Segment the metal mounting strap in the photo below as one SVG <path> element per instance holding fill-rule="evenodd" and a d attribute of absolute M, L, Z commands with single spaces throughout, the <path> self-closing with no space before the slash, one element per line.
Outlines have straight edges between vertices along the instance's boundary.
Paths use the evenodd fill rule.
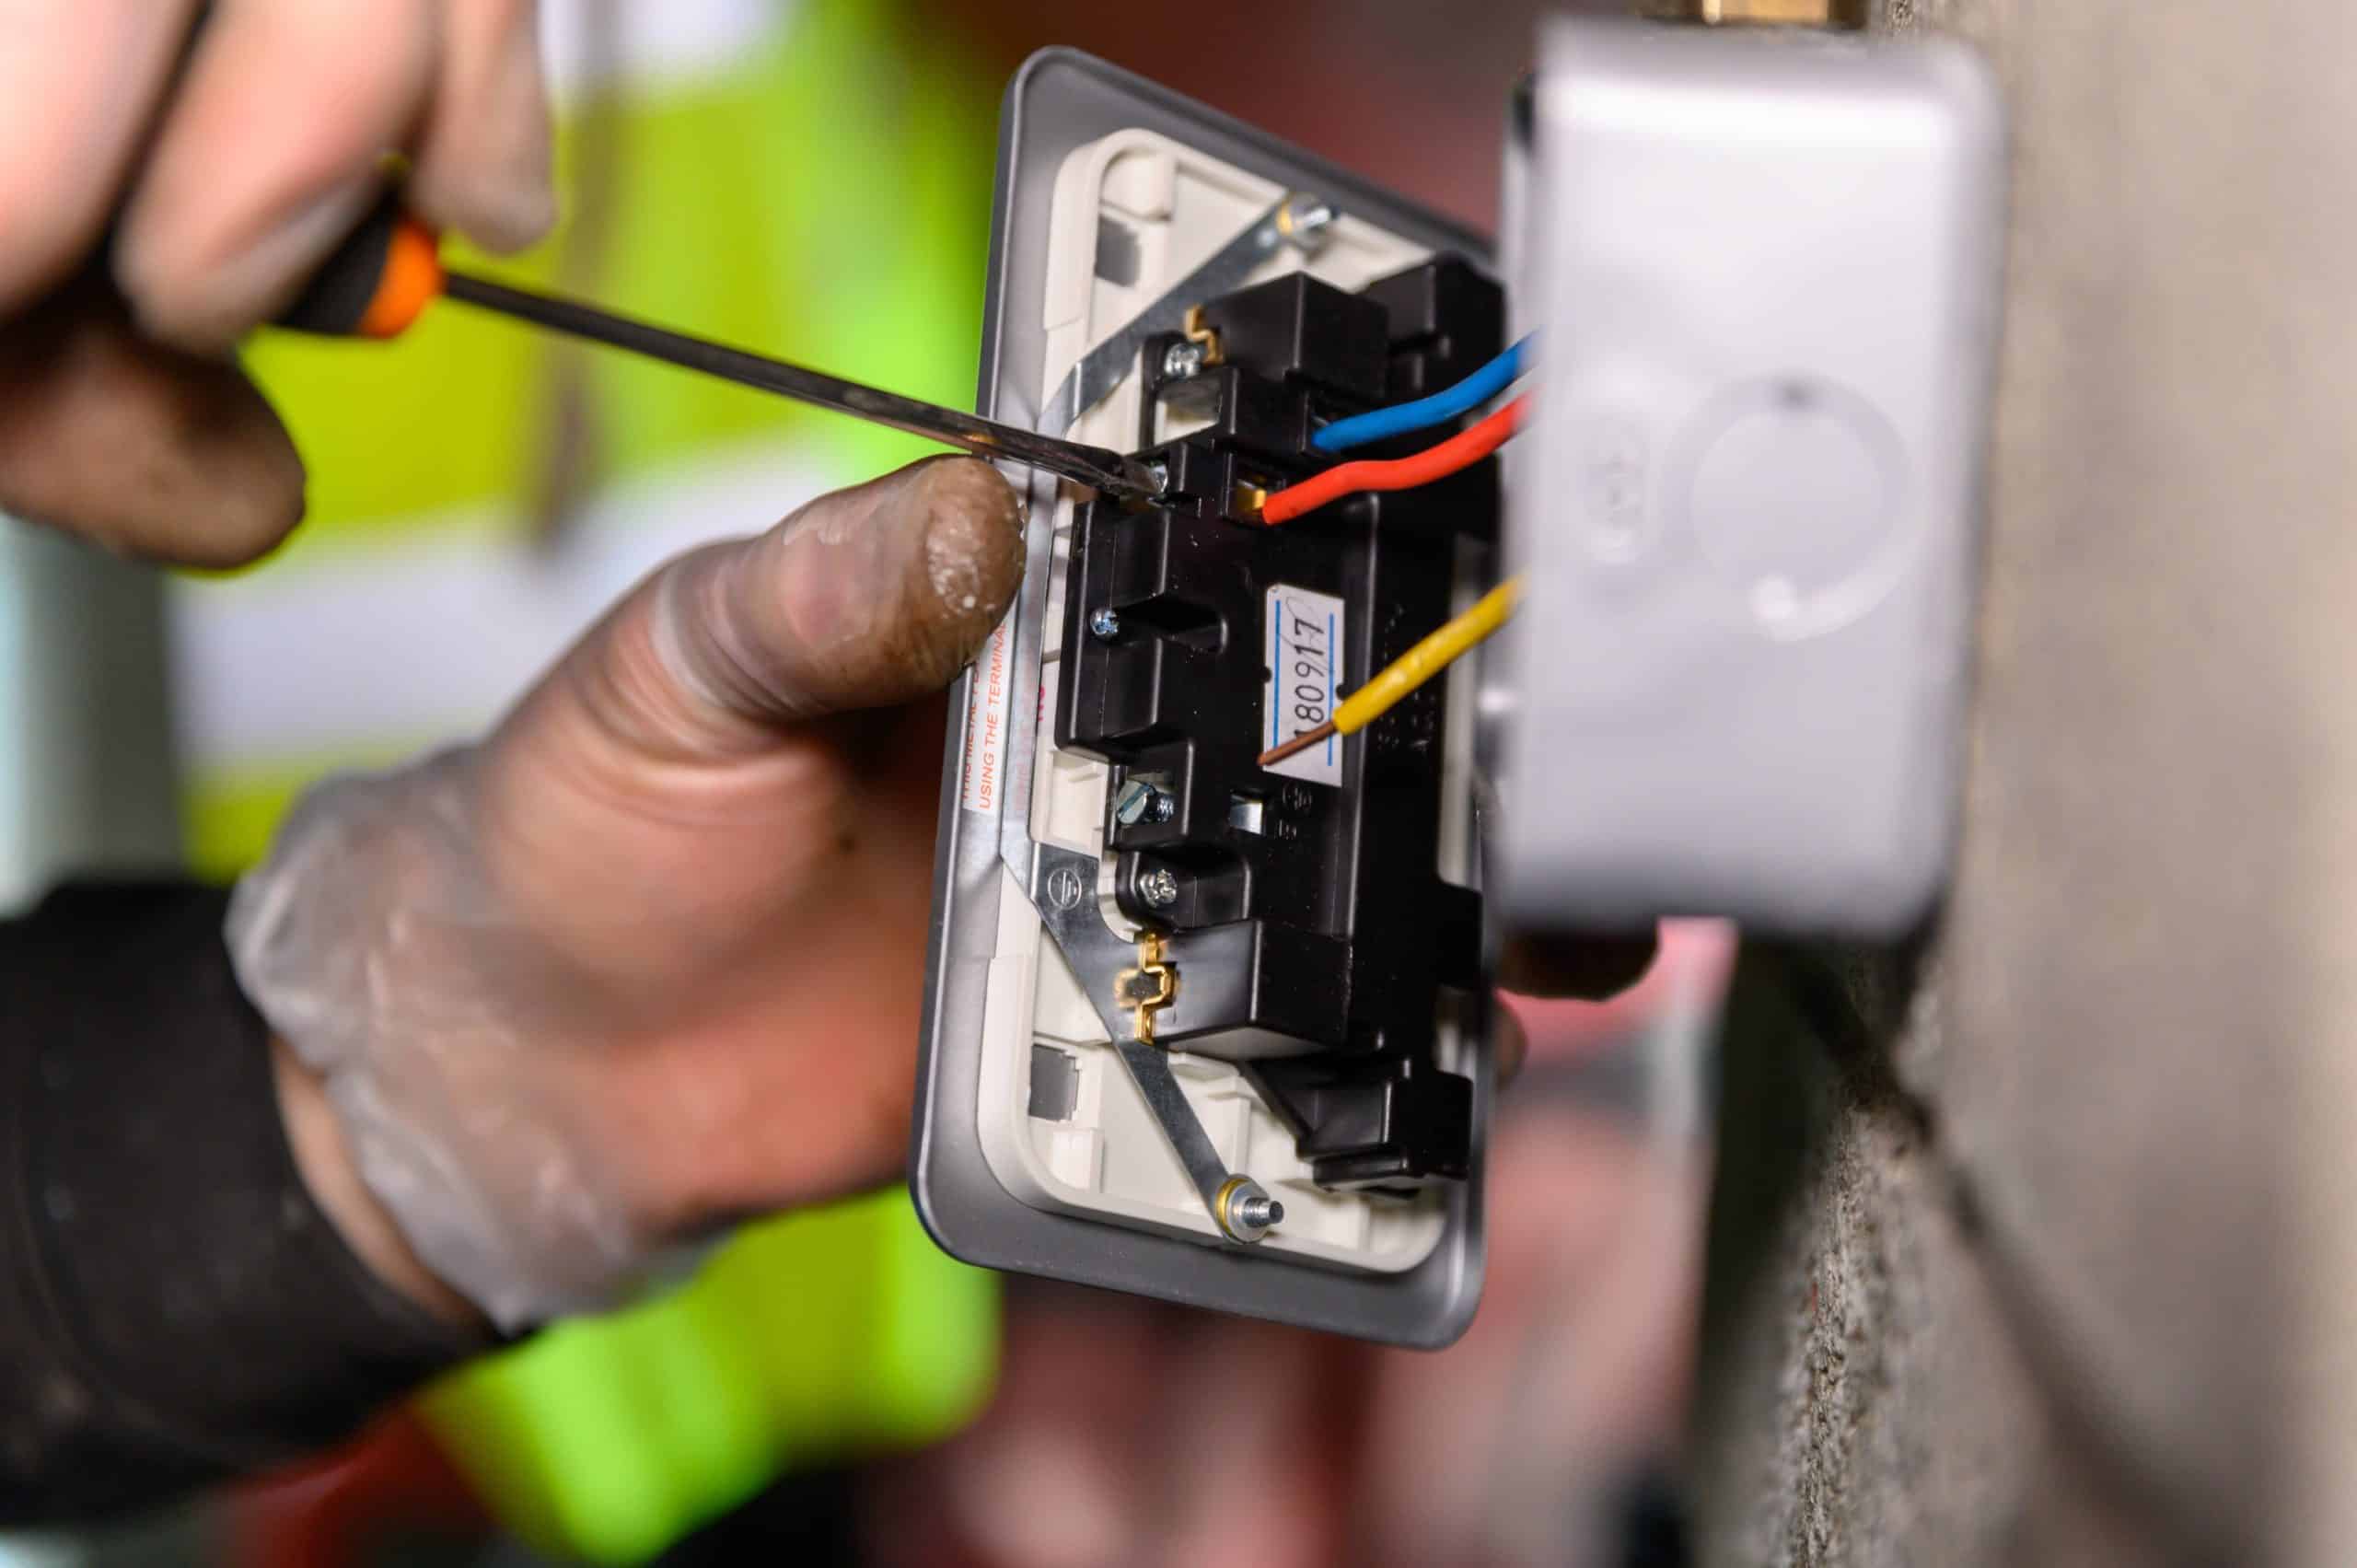
<path fill-rule="evenodd" d="M 1310 235 L 1285 219 L 1294 203 L 1317 203 L 1320 226 L 1331 220 L 1331 209 L 1315 198 L 1290 194 L 1271 206 L 1223 247 L 1082 357 L 1045 402 L 1038 426 L 1042 432 L 1062 437 L 1086 412 L 1135 370 L 1140 351 L 1147 337 L 1183 330 L 1190 308 L 1207 299 L 1237 289 L 1287 240 L 1306 245 Z"/>
<path fill-rule="evenodd" d="M 1135 964 L 1135 950 L 1109 928 L 1096 900 L 1097 868 L 1095 859 L 1067 849 L 1042 844 L 1037 848 L 1029 895 L 1048 931 L 1082 985 L 1124 1064 L 1209 1210 L 1217 1220 L 1222 1192 L 1231 1177 L 1160 1049 L 1133 1036 L 1134 1017 L 1117 1005 L 1110 979 Z"/>

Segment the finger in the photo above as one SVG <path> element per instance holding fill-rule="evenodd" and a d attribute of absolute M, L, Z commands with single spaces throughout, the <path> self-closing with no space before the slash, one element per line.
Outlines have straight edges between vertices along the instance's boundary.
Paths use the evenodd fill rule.
<path fill-rule="evenodd" d="M 405 144 L 420 122 L 437 55 L 436 7 L 425 0 L 217 0 L 123 214 L 115 250 L 116 275 L 144 328 L 162 339 L 196 351 L 219 350 L 284 306 L 378 197 L 383 156 Z"/>
<path fill-rule="evenodd" d="M 1660 948 L 1656 931 L 1639 935 L 1620 935 L 1568 937 L 1520 937 L 1507 940 L 1501 954 L 1497 981 L 1501 989 L 1527 995 L 1602 1000 L 1636 984 L 1653 966 Z"/>
<path fill-rule="evenodd" d="M 158 96 L 178 58 L 194 0 L 13 0 L 0 10 L 0 316 L 10 313 L 69 276 L 103 230 Z"/>
<path fill-rule="evenodd" d="M 231 365 L 160 347 L 135 331 L 121 301 L 91 279 L 53 296 L 37 311 L 0 329 L 0 509 L 80 533 L 119 552 L 189 565 L 234 566 L 263 553 L 293 528 L 304 508 L 304 470 L 293 444 L 267 403 Z"/>
<path fill-rule="evenodd" d="M 517 250 L 542 237 L 554 221 L 549 103 L 539 49 L 536 6 L 531 0 L 453 0 L 445 15 L 443 52 L 424 125 L 417 138 L 405 195 L 417 215 L 436 227 L 455 229 L 493 250 Z"/>
<path fill-rule="evenodd" d="M 965 457 L 924 460 L 869 483 L 819 498 L 758 539 L 705 548 L 666 567 L 633 594 L 573 668 L 584 704 L 599 726 L 644 752 L 692 759 L 762 746 L 780 726 L 823 713 L 892 705 L 940 689 L 971 657 L 1011 601 L 1021 573 L 1020 508 L 1011 486 L 988 464 Z"/>

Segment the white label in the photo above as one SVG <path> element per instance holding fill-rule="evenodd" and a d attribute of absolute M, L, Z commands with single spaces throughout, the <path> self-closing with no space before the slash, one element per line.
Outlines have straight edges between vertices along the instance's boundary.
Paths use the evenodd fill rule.
<path fill-rule="evenodd" d="M 1015 610 L 1011 610 L 989 637 L 973 670 L 971 693 L 964 743 L 962 804 L 966 809 L 996 816 L 1002 807 L 1010 713 Z"/>
<path fill-rule="evenodd" d="M 1333 715 L 1340 679 L 1340 652 L 1346 635 L 1344 602 L 1338 598 L 1283 584 L 1267 589 L 1264 633 L 1263 749 L 1272 748 L 1326 723 Z M 1341 740 L 1331 738 L 1265 770 L 1275 774 L 1339 787 L 1341 783 Z"/>

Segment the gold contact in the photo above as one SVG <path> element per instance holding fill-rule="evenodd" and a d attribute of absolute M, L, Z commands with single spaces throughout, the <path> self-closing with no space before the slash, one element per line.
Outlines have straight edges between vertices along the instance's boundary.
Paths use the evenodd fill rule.
<path fill-rule="evenodd" d="M 1204 306 L 1199 304 L 1190 307 L 1183 319 L 1182 331 L 1187 339 L 1203 349 L 1202 364 L 1206 366 L 1224 364 L 1224 356 L 1219 333 L 1206 323 Z"/>
<path fill-rule="evenodd" d="M 1155 1013 L 1175 1001 L 1178 979 L 1176 969 L 1163 961 L 1160 935 L 1149 931 L 1138 940 L 1138 967 L 1121 971 L 1116 980 L 1115 993 L 1117 1005 L 1133 1015 L 1133 1038 L 1144 1044 L 1154 1042 Z"/>

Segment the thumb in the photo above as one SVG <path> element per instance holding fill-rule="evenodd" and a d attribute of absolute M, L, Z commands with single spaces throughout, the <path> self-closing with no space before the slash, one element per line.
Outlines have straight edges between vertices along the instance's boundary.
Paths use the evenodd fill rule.
<path fill-rule="evenodd" d="M 936 458 L 812 502 L 760 537 L 706 547 L 669 563 L 639 587 L 566 668 L 578 679 L 575 693 L 596 726 L 644 752 L 686 761 L 727 756 L 767 744 L 781 727 L 821 714 L 899 704 L 940 689 L 970 659 L 1010 604 L 1023 572 L 1022 512 L 1014 490 L 992 466 L 971 458 Z"/>

